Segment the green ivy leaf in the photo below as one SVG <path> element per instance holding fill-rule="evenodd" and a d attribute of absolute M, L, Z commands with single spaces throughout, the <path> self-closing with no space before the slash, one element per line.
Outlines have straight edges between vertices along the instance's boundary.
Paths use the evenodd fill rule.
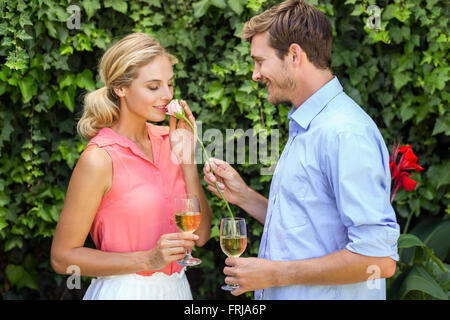
<path fill-rule="evenodd" d="M 432 134 L 433 136 L 440 133 L 445 133 L 446 136 L 450 136 L 450 114 L 445 117 L 437 118 L 436 121 Z"/>
<path fill-rule="evenodd" d="M 59 83 L 60 90 L 61 89 L 71 86 L 76 83 L 75 79 L 76 79 L 75 75 L 70 73 L 64 75 Z"/>
<path fill-rule="evenodd" d="M 16 37 L 22 40 L 22 41 L 29 40 L 30 40 L 34 38 L 28 34 L 25 30 L 20 30 L 16 35 Z"/>
<path fill-rule="evenodd" d="M 9 282 L 13 285 L 17 285 L 22 278 L 23 278 L 25 271 L 25 269 L 21 266 L 10 264 L 6 266 L 5 272 Z"/>
<path fill-rule="evenodd" d="M 76 87 L 74 86 L 70 86 L 67 88 L 59 91 L 58 94 L 58 100 L 64 103 L 67 108 L 72 112 L 74 112 L 75 106 L 75 99 Z"/>
<path fill-rule="evenodd" d="M 32 78 L 28 76 L 19 80 L 18 84 L 22 95 L 23 100 L 22 98 L 23 103 L 27 103 L 31 100 L 33 96 L 37 94 L 37 86 L 36 81 Z"/>
<path fill-rule="evenodd" d="M 403 104 L 400 110 L 400 114 L 401 116 L 402 122 L 405 122 L 412 118 L 415 114 L 416 113 L 414 108 L 411 105 L 407 104 Z"/>
<path fill-rule="evenodd" d="M 8 226 L 8 224 L 6 220 L 3 216 L 0 216 L 0 231 Z"/>
<path fill-rule="evenodd" d="M 99 0 L 83 0 L 81 3 L 87 14 L 89 20 L 93 17 L 96 11 L 101 8 Z"/>
<path fill-rule="evenodd" d="M 95 80 L 94 82 L 93 73 L 89 69 L 85 69 L 83 72 L 78 74 L 76 80 L 77 86 L 81 88 L 85 89 L 88 91 L 92 91 L 96 89 Z"/>
<path fill-rule="evenodd" d="M 17 46 L 17 50 L 11 51 L 9 52 L 5 65 L 6 66 L 11 69 L 16 70 L 22 70 L 27 69 L 28 65 L 29 57 L 28 53 L 22 48 Z"/>
<path fill-rule="evenodd" d="M 224 92 L 224 88 L 221 82 L 217 81 L 214 81 L 209 88 L 208 93 L 203 96 L 203 98 L 213 105 L 217 104 L 217 101 L 222 98 Z"/>
<path fill-rule="evenodd" d="M 19 289 L 26 287 L 31 288 L 29 289 L 39 290 L 38 284 L 36 276 L 32 276 L 27 270 L 25 270 L 23 266 L 10 264 L 6 267 L 5 272 L 10 283 L 15 286 Z"/>
<path fill-rule="evenodd" d="M 23 241 L 21 238 L 17 237 L 13 237 L 12 239 L 8 239 L 5 244 L 4 249 L 5 252 L 9 251 L 16 247 L 18 248 L 22 248 L 23 246 Z"/>
<path fill-rule="evenodd" d="M 62 157 L 66 162 L 68 166 L 72 169 L 74 166 L 79 157 L 79 155 L 77 151 L 77 146 L 71 141 L 64 140 L 59 144 L 58 148 L 62 156 Z"/>
<path fill-rule="evenodd" d="M 213 5 L 219 8 L 224 9 L 226 7 L 226 3 L 225 0 L 210 0 L 211 5 Z"/>
<path fill-rule="evenodd" d="M 359 4 L 355 6 L 353 11 L 349 14 L 353 16 L 358 16 L 365 13 L 366 11 L 363 5 Z"/>
<path fill-rule="evenodd" d="M 395 73 L 393 74 L 394 86 L 396 90 L 398 90 L 408 83 L 408 82 L 412 80 L 410 72 L 406 72 L 402 73 Z"/>
<path fill-rule="evenodd" d="M 105 8 L 107 8 L 111 7 L 115 10 L 124 14 L 126 14 L 128 9 L 128 5 L 126 1 L 122 0 L 105 0 L 104 3 Z"/>
<path fill-rule="evenodd" d="M 450 185 L 450 162 L 448 161 L 445 162 L 441 164 L 432 166 L 427 170 L 426 174 L 429 179 L 434 182 L 436 189 L 438 189 L 443 186 L 447 186 Z"/>
<path fill-rule="evenodd" d="M 225 96 L 224 98 L 220 99 L 220 104 L 222 108 L 222 116 L 225 113 L 229 106 L 232 100 L 230 96 Z"/>
<path fill-rule="evenodd" d="M 230 7 L 236 14 L 240 16 L 242 13 L 244 9 L 243 6 L 243 2 L 242 4 L 241 0 L 228 0 L 228 4 Z"/>
<path fill-rule="evenodd" d="M 208 11 L 209 7 L 211 4 L 209 0 L 202 0 L 193 4 L 192 6 L 194 10 L 194 16 L 195 18 L 199 18 L 201 17 Z"/>

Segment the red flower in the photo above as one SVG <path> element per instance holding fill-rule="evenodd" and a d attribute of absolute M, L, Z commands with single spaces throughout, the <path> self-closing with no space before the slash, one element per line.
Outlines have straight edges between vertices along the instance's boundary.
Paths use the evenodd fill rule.
<path fill-rule="evenodd" d="M 412 175 L 405 170 L 413 170 L 417 172 L 424 170 L 424 168 L 417 164 L 418 158 L 413 152 L 411 145 L 408 145 L 400 147 L 398 143 L 397 146 L 394 141 L 393 153 L 390 159 L 390 164 L 391 178 L 394 183 L 392 192 L 391 197 L 391 203 L 393 200 L 395 195 L 399 189 L 403 187 L 407 191 L 411 191 L 415 189 L 417 182 L 408 177 Z M 398 166 L 396 160 L 399 152 L 401 156 Z"/>
<path fill-rule="evenodd" d="M 412 150 L 412 149 L 411 145 L 407 145 L 407 146 L 398 147 L 398 152 L 400 152 L 402 154 L 406 152 L 408 150 Z"/>
<path fill-rule="evenodd" d="M 400 166 L 401 170 L 414 170 L 417 172 L 424 170 L 424 168 L 423 168 L 416 163 L 418 159 L 413 152 L 411 148 L 410 148 L 405 151 L 400 160 L 399 168 Z"/>
<path fill-rule="evenodd" d="M 414 189 L 417 184 L 417 182 L 409 178 L 408 176 L 412 175 L 411 174 L 406 172 L 401 172 L 401 176 L 402 182 L 401 180 L 401 185 L 406 191 L 410 191 L 414 190 Z"/>

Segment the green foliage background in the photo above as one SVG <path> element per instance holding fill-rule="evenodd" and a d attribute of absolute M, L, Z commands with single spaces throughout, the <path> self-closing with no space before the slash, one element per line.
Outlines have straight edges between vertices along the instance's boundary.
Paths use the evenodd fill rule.
<path fill-rule="evenodd" d="M 76 124 L 81 112 L 83 94 L 100 86 L 97 65 L 102 54 L 113 42 L 134 31 L 142 31 L 155 36 L 181 62 L 175 66 L 176 96 L 187 100 L 203 129 L 218 128 L 225 134 L 225 129 L 281 130 L 281 147 L 288 137 L 288 106 L 273 106 L 266 101 L 266 91 L 251 80 L 252 66 L 248 44 L 238 38 L 244 22 L 278 1 L 268 0 L 149 0 L 145 1 L 97 0 L 66 1 L 62 0 L 0 0 L 0 13 L 0 294 L 5 299 L 80 299 L 89 283 L 89 278 L 83 278 L 82 290 L 67 290 L 65 276 L 56 275 L 50 267 L 49 256 L 51 240 L 63 203 L 71 171 L 86 143 L 76 134 Z M 388 298 L 393 299 L 448 299 L 450 288 L 449 264 L 450 228 L 450 173 L 449 150 L 450 120 L 448 83 L 450 68 L 448 64 L 449 39 L 448 34 L 449 12 L 448 2 L 435 0 L 355 1 L 333 1 L 309 0 L 330 18 L 334 29 L 333 68 L 348 94 L 370 114 L 378 125 L 389 148 L 395 141 L 412 146 L 426 170 L 411 177 L 419 183 L 415 191 L 397 193 L 394 204 L 403 234 L 399 241 L 401 256 L 396 275 L 388 281 Z M 203 259 L 203 264 L 187 271 L 195 299 L 236 299 L 218 289 L 223 280 L 224 257 L 218 246 L 219 219 L 227 214 L 225 206 L 208 192 L 214 214 L 211 240 L 202 248 L 196 248 L 194 254 Z M 252 188 L 267 196 L 271 177 L 259 175 L 261 166 L 247 163 L 235 166 Z M 245 256 L 257 255 L 262 226 L 235 206 L 235 213 L 248 219 L 249 243 Z M 73 4 L 80 6 L 81 28 L 70 30 L 66 23 L 70 18 L 67 8 Z M 381 10 L 380 29 L 375 30 L 365 26 L 370 14 L 369 5 L 377 5 Z M 238 299 L 251 299 L 251 293 Z"/>

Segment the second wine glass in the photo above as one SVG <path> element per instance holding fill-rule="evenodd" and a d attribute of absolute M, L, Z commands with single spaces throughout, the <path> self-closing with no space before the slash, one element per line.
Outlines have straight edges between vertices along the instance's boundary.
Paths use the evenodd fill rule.
<path fill-rule="evenodd" d="M 238 257 L 245 251 L 247 243 L 247 235 L 245 219 L 237 217 L 235 218 L 225 218 L 221 219 L 220 230 L 220 245 L 223 252 L 229 257 Z M 234 284 L 230 285 L 225 285 L 220 288 L 227 291 L 232 291 L 240 287 L 238 284 Z"/>
<path fill-rule="evenodd" d="M 188 194 L 180 196 L 175 197 L 175 222 L 179 230 L 186 233 L 192 233 L 199 227 L 201 219 L 200 207 L 198 197 L 194 195 Z M 177 261 L 177 263 L 183 266 L 194 266 L 200 264 L 201 260 L 197 258 L 192 257 L 190 248 L 187 252 L 185 257 L 181 260 Z"/>

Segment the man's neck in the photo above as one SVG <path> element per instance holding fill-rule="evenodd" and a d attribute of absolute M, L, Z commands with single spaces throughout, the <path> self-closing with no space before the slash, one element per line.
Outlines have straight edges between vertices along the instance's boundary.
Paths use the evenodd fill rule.
<path fill-rule="evenodd" d="M 325 70 L 323 71 L 319 71 L 315 72 L 312 76 L 307 78 L 305 77 L 300 81 L 300 85 L 298 86 L 300 89 L 297 95 L 292 102 L 296 109 L 302 105 L 305 101 L 326 84 L 333 79 L 334 76 L 330 70 Z"/>

